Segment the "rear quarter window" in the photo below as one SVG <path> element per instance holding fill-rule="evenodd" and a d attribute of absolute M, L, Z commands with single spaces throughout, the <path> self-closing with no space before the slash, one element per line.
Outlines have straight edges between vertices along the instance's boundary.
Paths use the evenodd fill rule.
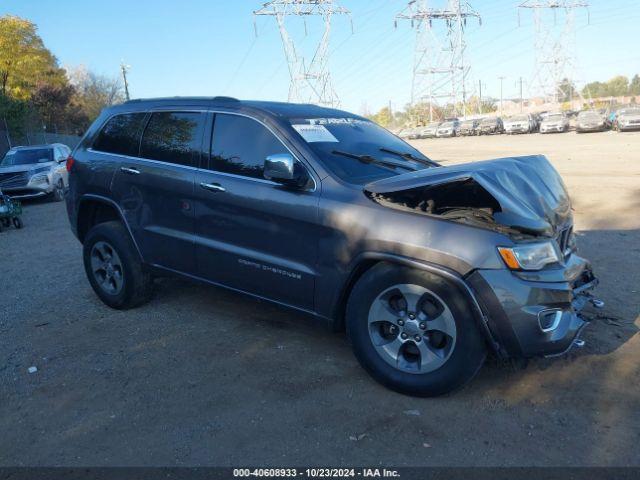
<path fill-rule="evenodd" d="M 98 135 L 91 148 L 97 151 L 132 156 L 137 156 L 138 152 L 141 130 L 146 114 L 144 113 L 119 114 L 108 120 Z"/>

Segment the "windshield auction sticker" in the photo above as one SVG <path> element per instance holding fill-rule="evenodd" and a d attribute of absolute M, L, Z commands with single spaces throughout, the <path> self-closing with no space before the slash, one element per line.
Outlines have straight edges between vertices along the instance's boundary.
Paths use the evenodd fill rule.
<path fill-rule="evenodd" d="M 340 142 L 336 138 L 325 126 L 321 125 L 294 124 L 293 127 L 304 139 L 307 143 L 324 142 L 331 142 L 336 143 Z"/>

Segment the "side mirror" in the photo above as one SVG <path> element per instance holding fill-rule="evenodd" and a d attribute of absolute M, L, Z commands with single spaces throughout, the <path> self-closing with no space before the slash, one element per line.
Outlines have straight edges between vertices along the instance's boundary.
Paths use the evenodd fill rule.
<path fill-rule="evenodd" d="M 269 180 L 285 185 L 300 188 L 304 187 L 308 181 L 308 175 L 304 167 L 289 154 L 275 154 L 266 157 L 264 164 L 264 177 Z"/>

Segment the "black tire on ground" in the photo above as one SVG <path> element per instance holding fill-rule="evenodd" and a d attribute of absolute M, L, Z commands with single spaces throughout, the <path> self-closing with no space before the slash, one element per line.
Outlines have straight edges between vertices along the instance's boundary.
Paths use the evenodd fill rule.
<path fill-rule="evenodd" d="M 24 226 L 22 221 L 20 217 L 13 217 L 12 222 L 13 220 L 13 224 L 16 229 L 20 229 Z"/>
<path fill-rule="evenodd" d="M 149 301 L 153 290 L 153 279 L 151 274 L 147 271 L 140 258 L 127 229 L 118 220 L 97 224 L 90 230 L 85 239 L 83 247 L 83 256 L 85 271 L 88 279 L 95 292 L 102 301 L 111 308 L 125 310 L 139 306 Z M 91 261 L 92 248 L 99 242 L 106 242 L 117 254 L 122 264 L 122 287 L 118 293 L 110 294 L 101 287 L 92 268 Z"/>
<path fill-rule="evenodd" d="M 487 352 L 486 344 L 479 331 L 468 304 L 457 288 L 442 278 L 431 273 L 386 263 L 382 263 L 373 267 L 362 276 L 353 288 L 347 304 L 346 315 L 346 328 L 356 357 L 365 370 L 376 380 L 387 387 L 400 393 L 417 396 L 435 396 L 445 394 L 461 387 L 474 378 L 484 363 Z M 382 358 L 374 346 L 369 333 L 369 311 L 372 304 L 382 292 L 398 284 L 415 285 L 426 288 L 442 299 L 450 311 L 455 321 L 456 339 L 449 357 L 443 365 L 432 371 L 425 373 L 412 373 L 396 368 Z"/>
<path fill-rule="evenodd" d="M 63 180 L 59 179 L 55 186 L 53 191 L 51 194 L 51 199 L 56 202 L 60 202 L 64 200 L 65 193 L 65 189 Z"/>

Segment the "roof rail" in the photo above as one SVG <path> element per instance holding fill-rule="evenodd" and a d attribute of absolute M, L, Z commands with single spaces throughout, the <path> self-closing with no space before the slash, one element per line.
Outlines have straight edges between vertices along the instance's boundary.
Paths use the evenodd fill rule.
<path fill-rule="evenodd" d="M 123 103 L 127 104 L 144 102 L 165 101 L 169 102 L 179 100 L 207 101 L 228 102 L 240 102 L 240 100 L 236 98 L 224 96 L 207 97 L 189 96 L 176 96 L 172 97 L 148 98 L 143 98 L 131 99 Z"/>

